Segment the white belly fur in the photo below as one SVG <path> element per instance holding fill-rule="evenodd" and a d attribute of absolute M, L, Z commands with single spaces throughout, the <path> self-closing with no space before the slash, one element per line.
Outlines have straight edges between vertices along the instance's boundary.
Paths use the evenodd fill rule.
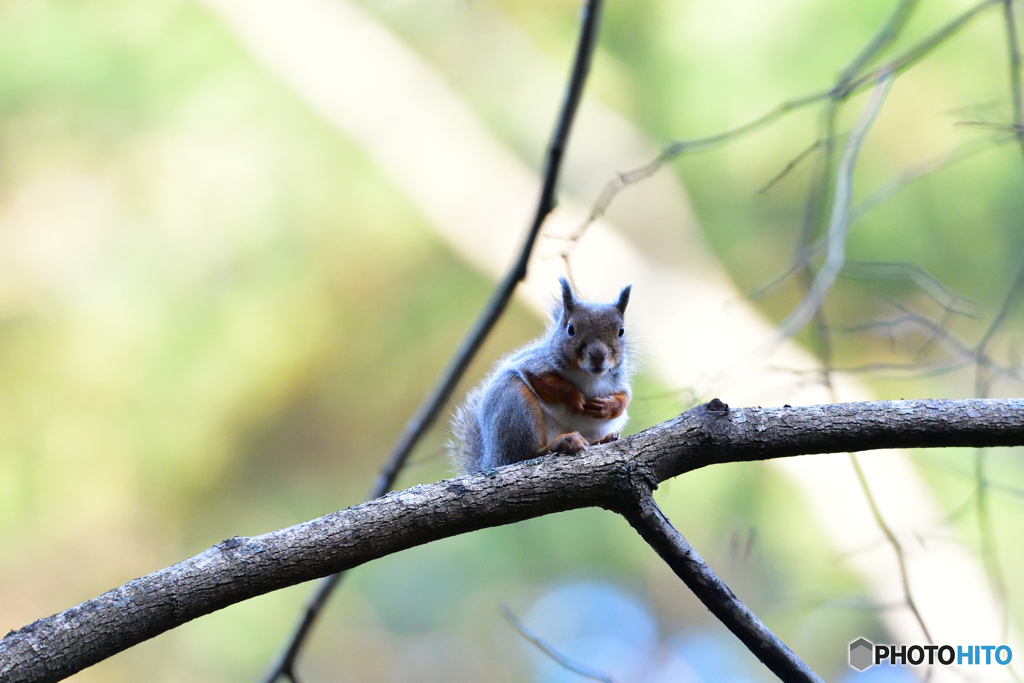
<path fill-rule="evenodd" d="M 608 434 L 620 432 L 628 420 L 628 414 L 625 410 L 620 416 L 610 419 L 601 419 L 570 413 L 563 404 L 550 404 L 542 402 L 547 418 L 546 422 L 547 432 L 546 436 L 548 444 L 560 435 L 566 433 L 577 432 L 590 443 L 603 439 Z"/>

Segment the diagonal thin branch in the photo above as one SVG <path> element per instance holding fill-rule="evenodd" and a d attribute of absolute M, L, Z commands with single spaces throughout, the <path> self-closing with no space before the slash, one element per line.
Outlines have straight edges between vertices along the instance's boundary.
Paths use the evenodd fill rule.
<path fill-rule="evenodd" d="M 474 324 L 455 351 L 450 361 L 405 427 L 373 486 L 369 498 L 378 498 L 391 490 L 412 451 L 437 419 L 471 362 L 507 306 L 517 286 L 527 276 L 527 265 L 543 223 L 556 205 L 556 189 L 564 155 L 589 71 L 599 31 L 603 0 L 588 0 L 582 14 L 580 33 L 575 56 L 560 112 L 548 146 L 541 193 L 532 223 L 516 260 L 489 300 Z M 333 575 L 321 582 L 307 603 L 288 642 L 263 678 L 264 683 L 273 683 L 283 676 L 294 681 L 295 661 L 318 616 L 341 579 L 341 575 Z"/>
<path fill-rule="evenodd" d="M 565 656 L 547 642 L 530 632 L 505 604 L 499 606 L 506 619 L 521 636 L 554 661 L 564 668 L 582 677 L 605 683 L 615 683 L 613 679 L 608 675 L 579 663 Z"/>
<path fill-rule="evenodd" d="M 905 379 L 920 379 L 939 376 L 961 370 L 970 366 L 973 362 L 968 359 L 946 361 L 940 364 L 932 363 L 891 363 L 885 362 L 871 363 L 847 366 L 834 366 L 829 369 L 829 373 L 847 373 L 852 374 L 875 373 L 882 371 L 900 371 L 907 374 L 881 375 L 883 379 L 890 376 Z M 774 370 L 790 373 L 797 376 L 821 376 L 822 369 L 797 369 L 775 366 Z"/>
<path fill-rule="evenodd" d="M 834 156 L 836 148 L 835 129 L 839 106 L 838 100 L 832 98 L 824 109 L 821 124 L 826 143 L 823 154 L 819 162 L 818 172 L 812 181 L 805 204 L 802 227 L 795 260 L 798 265 L 798 270 L 806 292 L 812 291 L 814 278 L 812 273 L 811 262 L 812 241 L 816 236 L 829 201 Z M 824 384 L 833 395 L 835 401 L 831 369 L 833 361 L 833 340 L 823 307 L 819 306 L 814 311 L 813 318 L 823 369 L 821 376 Z M 835 201 L 834 194 L 831 201 Z"/>
<path fill-rule="evenodd" d="M 840 162 L 839 177 L 833 202 L 833 213 L 828 236 L 829 260 L 832 256 L 835 236 L 833 230 L 838 202 L 843 202 L 840 210 L 845 213 L 840 241 L 845 242 L 845 234 L 849 219 L 853 165 L 857 154 L 856 149 L 850 154 L 851 140 L 858 130 L 863 130 L 862 138 L 877 113 L 884 95 L 884 90 L 880 95 L 878 104 L 873 111 L 870 102 L 850 136 Z M 856 456 L 851 452 L 849 456 L 857 476 L 860 487 L 865 496 L 876 522 L 893 548 L 898 562 L 905 602 L 916 618 L 928 642 L 932 644 L 932 639 L 911 592 L 903 548 L 879 510 Z M 825 297 L 822 293 L 822 299 L 813 310 L 813 317 L 821 346 L 822 377 L 835 402 L 837 393 L 831 379 L 834 372 L 832 334 L 821 305 Z M 810 209 L 804 227 L 800 253 L 805 279 L 809 279 L 810 273 L 808 253 L 811 234 Z M 825 157 L 817 189 L 812 187 L 811 202 L 826 187 L 831 155 Z M 827 124 L 830 128 L 834 123 L 836 109 L 834 101 L 826 112 Z M 849 262 L 842 256 L 835 265 L 836 271 L 832 281 Z M 844 166 L 849 163 L 849 180 L 843 188 Z M 812 293 L 819 280 L 816 279 L 808 284 L 808 297 Z M 887 79 L 891 83 L 891 76 Z"/>
<path fill-rule="evenodd" d="M 1014 138 L 1005 134 L 985 139 L 967 141 L 941 154 L 900 170 L 894 177 L 868 194 L 851 208 L 851 224 L 856 222 L 875 207 L 892 197 L 899 191 L 911 183 L 934 172 L 1005 143 Z"/>
<path fill-rule="evenodd" d="M 934 642 L 914 599 L 911 590 L 907 568 L 905 553 L 902 545 L 882 515 L 874 496 L 871 491 L 863 471 L 855 454 L 849 453 L 849 459 L 854 468 L 858 481 L 865 496 L 874 518 L 896 555 L 906 604 L 918 622 L 928 643 L 933 644 Z"/>
<path fill-rule="evenodd" d="M 943 285 L 940 280 L 921 267 L 909 262 L 869 262 L 846 259 L 839 276 L 850 279 L 874 281 L 888 280 L 893 281 L 908 281 L 913 283 L 930 299 L 948 313 L 973 317 L 975 306 L 972 300 L 956 294 Z"/>
<path fill-rule="evenodd" d="M 1022 59 L 1017 34 L 1016 19 L 1014 13 L 1014 0 L 1003 0 L 1003 8 L 1004 22 L 1006 26 L 1009 64 L 1015 134 L 1023 154 L 1024 152 L 1024 93 L 1022 93 Z"/>
<path fill-rule="evenodd" d="M 1004 606 L 1003 619 L 1004 634 L 1009 632 L 1009 610 L 1006 606 L 1006 582 L 1001 570 L 988 497 L 988 487 L 986 474 L 987 454 L 979 450 L 975 454 L 975 467 L 974 472 L 976 483 L 975 509 L 983 562 L 998 596 Z M 988 352 L 988 348 L 995 335 L 1005 322 L 1024 289 L 1024 258 L 1022 258 L 1013 279 L 1004 296 L 999 309 L 975 349 L 977 364 L 975 382 L 976 394 L 980 397 L 988 396 L 991 389 L 993 362 Z M 1012 24 L 1012 6 L 1007 19 L 1008 27 Z M 1015 96 L 1020 94 L 1015 88 Z"/>
<path fill-rule="evenodd" d="M 821 679 L 760 621 L 713 571 L 671 523 L 648 492 L 644 491 L 636 499 L 624 504 L 620 512 L 643 538 L 662 558 L 711 612 L 763 663 L 784 683 L 824 683 Z"/>
<path fill-rule="evenodd" d="M 787 163 L 785 167 L 778 173 L 757 190 L 757 194 L 765 194 L 773 187 L 784 178 L 805 159 L 825 143 L 825 140 L 819 138 L 812 143 Z"/>
<path fill-rule="evenodd" d="M 863 49 L 847 66 L 839 76 L 838 84 L 847 84 L 874 60 L 876 56 L 896 39 L 902 30 L 917 4 L 917 0 L 901 0 L 886 23 Z M 841 89 L 837 85 L 837 90 Z"/>
<path fill-rule="evenodd" d="M 848 138 L 842 154 L 837 172 L 835 194 L 828 229 L 828 245 L 825 263 L 818 272 L 808 293 L 789 316 L 778 326 L 784 337 L 791 337 L 807 323 L 821 307 L 825 297 L 838 276 L 845 261 L 845 245 L 852 191 L 853 174 L 860 148 L 867 133 L 879 112 L 892 81 L 893 75 L 887 72 L 879 78 L 878 84 Z"/>
<path fill-rule="evenodd" d="M 805 208 L 802 229 L 797 251 L 795 271 L 799 271 L 808 289 L 812 288 L 813 281 L 810 264 L 813 247 L 812 243 L 818 232 L 825 208 L 828 204 L 835 147 L 835 135 L 836 121 L 840 106 L 853 92 L 849 85 L 852 79 L 900 34 L 916 4 L 916 0 L 901 0 L 888 20 L 863 49 L 843 70 L 829 93 L 829 99 L 823 111 L 822 122 L 822 136 L 825 141 L 824 152 L 819 163 L 819 169 L 811 185 Z M 823 358 L 831 358 L 831 339 L 823 310 L 818 305 L 813 315 Z M 824 375 L 825 384 L 831 387 L 831 380 L 827 370 Z M 839 187 L 832 199 L 834 209 Z"/>
<path fill-rule="evenodd" d="M 986 397 L 990 391 L 992 362 L 988 353 L 988 348 L 993 338 L 1005 322 L 1013 308 L 1018 302 L 1024 292 L 1024 256 L 1022 256 L 1014 277 L 1004 296 L 999 309 L 986 331 L 976 347 L 977 367 L 975 386 L 977 397 Z"/>
<path fill-rule="evenodd" d="M 629 187 L 652 176 L 667 163 L 686 153 L 709 150 L 732 141 L 772 123 L 789 113 L 796 111 L 829 98 L 831 90 L 824 90 L 785 101 L 757 118 L 726 131 L 701 138 L 672 141 L 664 145 L 656 158 L 641 166 L 627 171 L 617 172 L 615 178 L 607 183 L 599 194 L 586 219 L 567 240 L 577 242 L 592 224 L 602 217 L 618 194 Z M 563 258 L 569 255 L 565 252 Z"/>
<path fill-rule="evenodd" d="M 1010 612 L 1007 597 L 1006 581 L 1001 570 L 989 497 L 989 482 L 986 472 L 987 459 L 983 450 L 977 449 L 974 454 L 974 477 L 976 485 L 975 496 L 975 510 L 980 542 L 980 552 L 984 566 L 1003 610 L 1002 634 L 1004 642 L 1008 637 Z"/>
<path fill-rule="evenodd" d="M 672 141 L 666 144 L 654 160 L 632 170 L 617 173 L 615 178 L 606 184 L 582 225 L 568 239 L 573 242 L 578 241 L 590 226 L 606 213 L 615 197 L 630 186 L 651 176 L 669 162 L 686 153 L 704 151 L 725 144 L 773 123 L 786 115 L 823 101 L 840 102 L 871 85 L 876 78 L 874 72 L 853 79 L 851 68 L 866 65 L 900 33 L 914 6 L 909 0 L 902 0 L 900 4 L 883 27 L 855 59 L 851 61 L 835 84 L 828 89 L 810 93 L 785 101 L 751 121 L 728 130 L 706 137 Z M 990 6 L 1005 0 L 982 0 L 883 66 L 879 71 L 897 75 L 910 68 L 924 57 L 958 32 Z M 568 258 L 568 251 L 561 256 Z"/>
<path fill-rule="evenodd" d="M 989 7 L 1005 0 L 981 0 L 930 35 L 920 41 L 905 52 L 884 65 L 881 70 L 898 75 L 910 68 L 962 29 L 972 20 Z M 852 81 L 849 85 L 849 92 L 856 92 L 869 86 L 875 78 L 873 74 L 866 74 Z"/>
<path fill-rule="evenodd" d="M 890 345 L 894 345 L 897 340 L 908 333 L 899 331 L 902 327 L 928 334 L 928 338 L 924 346 L 917 350 L 916 354 L 920 357 L 930 346 L 941 345 L 952 355 L 974 363 L 976 359 L 975 350 L 954 335 L 946 326 L 947 320 L 940 323 L 900 305 L 893 303 L 904 314 L 894 318 L 877 320 L 857 325 L 834 327 L 835 331 L 846 334 L 859 334 L 884 331 Z"/>

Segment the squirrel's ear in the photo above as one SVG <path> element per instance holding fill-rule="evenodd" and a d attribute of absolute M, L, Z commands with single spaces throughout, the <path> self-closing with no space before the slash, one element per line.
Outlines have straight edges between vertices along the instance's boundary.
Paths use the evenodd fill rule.
<path fill-rule="evenodd" d="M 631 285 L 628 285 L 620 291 L 620 296 L 615 306 L 619 311 L 623 315 L 629 300 L 631 289 Z"/>
<path fill-rule="evenodd" d="M 564 309 L 566 313 L 570 313 L 576 308 L 576 301 L 570 284 L 565 277 L 561 277 L 559 281 L 562 289 L 562 300 Z"/>

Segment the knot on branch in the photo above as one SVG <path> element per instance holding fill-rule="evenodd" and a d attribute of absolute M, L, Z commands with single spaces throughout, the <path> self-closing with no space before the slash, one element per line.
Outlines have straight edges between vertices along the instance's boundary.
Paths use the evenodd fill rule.
<path fill-rule="evenodd" d="M 640 500 L 648 498 L 657 487 L 659 481 L 658 474 L 650 464 L 640 459 L 630 458 L 618 466 L 612 478 L 612 498 L 604 507 L 612 511 L 620 513 L 624 510 L 635 508 Z"/>
<path fill-rule="evenodd" d="M 744 409 L 732 410 L 729 405 L 715 397 L 706 404 L 698 406 L 683 414 L 692 421 L 696 430 L 691 433 L 694 439 L 693 445 L 700 447 L 712 447 L 719 444 L 723 439 L 732 440 L 736 422 L 742 423 L 747 419 Z"/>
<path fill-rule="evenodd" d="M 706 411 L 718 413 L 727 413 L 729 410 L 729 406 L 718 398 L 714 398 L 706 404 Z"/>

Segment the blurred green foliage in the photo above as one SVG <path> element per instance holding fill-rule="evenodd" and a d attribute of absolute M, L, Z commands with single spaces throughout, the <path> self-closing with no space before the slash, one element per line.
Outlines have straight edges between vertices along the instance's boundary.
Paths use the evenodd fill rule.
<path fill-rule="evenodd" d="M 208 10 L 185 0 L 11 0 L 0 5 L 0 629 L 15 628 L 190 555 L 225 537 L 265 532 L 361 501 L 390 444 L 485 299 L 492 283 L 456 258 L 361 152 L 254 62 Z M 649 607 L 665 640 L 691 629 L 724 632 L 621 520 L 600 511 L 580 511 L 456 538 L 359 567 L 333 603 L 302 665 L 310 680 L 526 680 L 532 674 L 519 638 L 498 615 L 499 601 L 521 613 L 552 584 L 595 579 L 618 586 Z M 789 97 L 826 87 L 890 12 L 892 3 L 637 0 L 609 3 L 589 95 L 599 98 L 659 141 L 712 134 L 749 120 Z M 659 494 L 667 512 L 735 590 L 828 680 L 844 672 L 844 651 L 822 645 L 882 629 L 873 611 L 850 605 L 863 598 L 857 579 L 832 556 L 789 483 L 756 464 L 713 468 L 668 483 Z M 994 146 L 909 185 L 853 226 L 848 249 L 852 259 L 915 262 L 979 306 L 979 317 L 957 330 L 976 339 L 997 307 L 1023 249 L 1021 150 Z M 808 109 L 719 150 L 684 158 L 672 166 L 687 187 L 708 241 L 743 291 L 754 290 L 786 267 L 794 251 L 813 162 L 806 162 L 763 197 L 755 191 L 817 136 L 817 110 Z M 903 169 L 991 132 L 954 124 L 963 119 L 1009 120 L 1006 54 L 1000 17 L 990 12 L 897 81 L 857 168 L 858 197 Z M 543 151 L 532 131 L 549 127 L 559 96 L 509 109 L 487 69 L 516 69 L 463 30 L 471 12 L 499 12 L 552 62 L 569 63 L 578 3 L 543 0 L 395 3 L 365 1 L 368 9 L 439 69 L 511 148 L 535 166 Z M 303 585 L 233 607 L 153 640 L 78 675 L 80 681 L 254 681 L 285 635 L 309 587 Z M 908 283 L 839 284 L 828 311 L 850 323 L 882 316 L 891 297 L 931 305 Z M 662 420 L 689 405 L 690 398 L 644 374 L 638 379 L 632 431 Z M 472 368 L 469 386 L 497 357 L 540 331 L 542 322 L 514 304 Z M 954 451 L 930 458 L 921 468 L 950 506 L 971 494 L 969 458 Z M 968 5 L 951 1 L 922 3 L 906 32 L 886 54 L 896 54 Z M 882 395 L 969 394 L 962 376 L 915 381 L 874 378 Z M 446 476 L 440 427 L 420 447 L 402 485 Z M 761 302 L 765 313 L 779 320 L 802 293 L 791 283 Z M 879 345 L 842 339 L 840 363 L 875 361 Z M 996 528 L 1006 567 L 1024 560 L 1009 523 Z M 1022 478 L 1018 461 L 999 454 L 992 476 L 1010 484 Z M 994 495 L 997 520 L 1019 519 L 1019 495 Z M 856 98 L 839 119 L 845 129 L 860 109 Z M 765 672 L 738 650 L 752 677 Z"/>

